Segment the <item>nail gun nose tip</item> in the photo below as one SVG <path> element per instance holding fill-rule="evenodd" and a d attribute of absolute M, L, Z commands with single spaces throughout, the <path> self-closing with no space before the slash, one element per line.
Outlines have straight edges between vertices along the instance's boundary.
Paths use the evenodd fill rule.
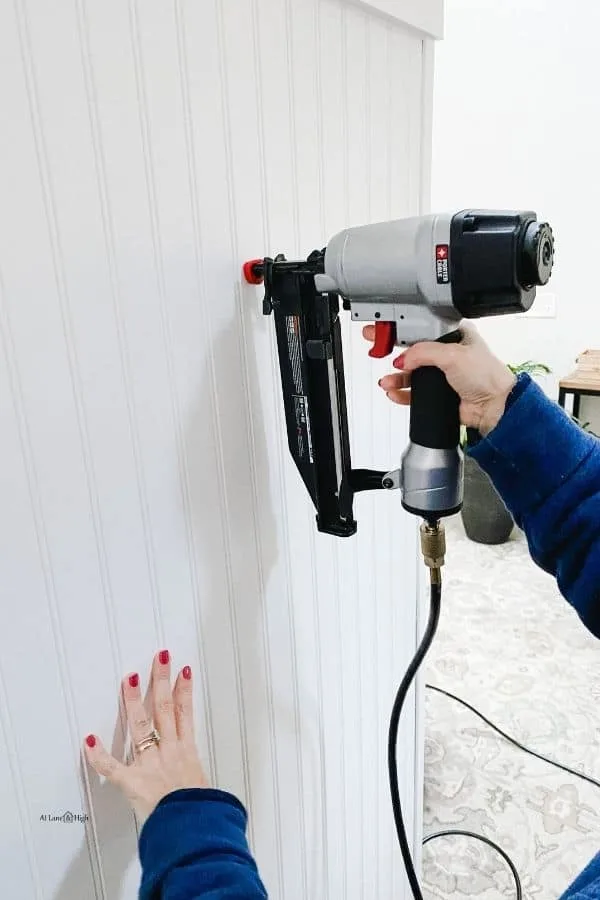
<path fill-rule="evenodd" d="M 264 263 L 263 259 L 255 259 L 247 261 L 243 264 L 243 274 L 247 283 L 257 285 L 264 283 Z"/>

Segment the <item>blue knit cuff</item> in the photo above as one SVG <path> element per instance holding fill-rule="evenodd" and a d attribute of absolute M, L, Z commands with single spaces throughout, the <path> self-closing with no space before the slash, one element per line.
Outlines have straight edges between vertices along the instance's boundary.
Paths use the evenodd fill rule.
<path fill-rule="evenodd" d="M 557 404 L 548 399 L 541 389 L 526 375 L 521 375 L 508 400 L 505 411 L 497 426 L 469 452 L 492 479 L 507 506 L 517 517 L 530 511 L 540 504 L 568 478 L 589 454 L 595 445 L 594 438 L 583 432 Z"/>
<path fill-rule="evenodd" d="M 139 897 L 143 900 L 152 900 L 159 896 L 164 879 L 178 866 L 204 858 L 224 855 L 254 869 L 255 865 L 249 850 L 245 834 L 247 818 L 244 808 L 236 798 L 226 792 L 207 789 L 189 789 L 172 792 L 161 801 L 143 826 L 139 841 L 139 853 L 143 874 Z"/>

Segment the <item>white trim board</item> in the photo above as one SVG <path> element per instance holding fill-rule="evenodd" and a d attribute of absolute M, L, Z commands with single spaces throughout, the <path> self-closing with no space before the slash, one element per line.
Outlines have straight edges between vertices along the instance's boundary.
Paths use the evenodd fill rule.
<path fill-rule="evenodd" d="M 369 7 L 400 21 L 432 37 L 439 39 L 443 38 L 444 28 L 444 0 L 352 0 L 352 2 L 358 3 L 364 7 Z"/>

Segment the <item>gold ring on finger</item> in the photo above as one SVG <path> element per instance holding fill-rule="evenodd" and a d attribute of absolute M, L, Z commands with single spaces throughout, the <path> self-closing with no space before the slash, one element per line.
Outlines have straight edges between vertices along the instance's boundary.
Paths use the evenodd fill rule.
<path fill-rule="evenodd" d="M 160 735 L 154 728 L 150 735 L 138 742 L 134 745 L 137 752 L 140 753 L 154 746 L 158 746 L 160 742 Z"/>

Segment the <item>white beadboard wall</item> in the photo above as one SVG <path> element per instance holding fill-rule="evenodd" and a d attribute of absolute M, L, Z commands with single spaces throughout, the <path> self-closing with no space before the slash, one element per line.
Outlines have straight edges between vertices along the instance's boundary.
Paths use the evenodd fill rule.
<path fill-rule="evenodd" d="M 355 502 L 360 535 L 345 542 L 317 534 L 311 507 L 287 454 L 271 320 L 261 316 L 260 291 L 240 282 L 242 261 L 271 252 L 304 255 L 346 225 L 415 213 L 426 203 L 429 176 L 430 38 L 369 5 L 344 0 L 16 0 L 0 4 L 0 388 L 1 482 L 0 533 L 0 872 L 11 900 L 134 900 L 139 880 L 134 819 L 118 795 L 81 766 L 80 741 L 93 730 L 119 751 L 123 741 L 117 694 L 120 676 L 131 669 L 146 673 L 153 651 L 164 646 L 195 671 L 198 740 L 213 782 L 240 795 L 250 808 L 250 837 L 271 897 L 289 900 L 365 900 L 406 896 L 394 839 L 386 776 L 386 727 L 395 687 L 415 646 L 418 615 L 415 522 L 402 513 L 398 496 L 362 496 Z M 359 330 L 344 323 L 354 464 L 382 467 L 396 465 L 407 435 L 405 413 L 388 405 L 375 383 L 384 370 L 370 360 Z M 420 815 L 418 710 L 408 708 L 399 755 L 408 815 Z M 43 821 L 66 812 L 89 815 L 88 823 Z"/>

